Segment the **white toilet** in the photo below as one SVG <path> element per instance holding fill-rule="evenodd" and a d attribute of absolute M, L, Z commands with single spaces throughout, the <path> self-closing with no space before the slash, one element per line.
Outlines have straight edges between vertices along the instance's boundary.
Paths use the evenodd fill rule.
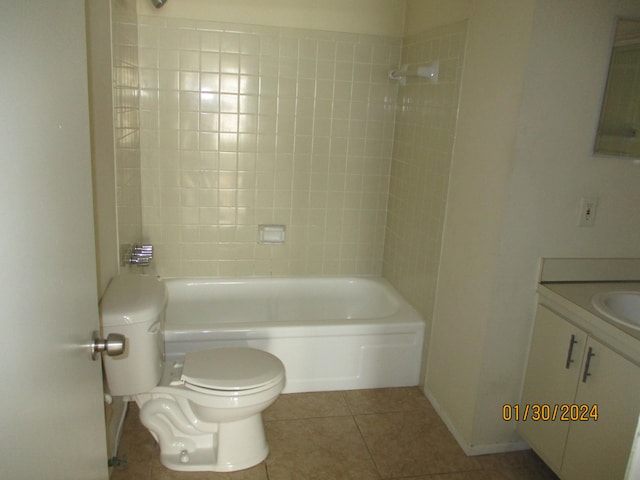
<path fill-rule="evenodd" d="M 126 336 L 126 349 L 122 356 L 103 358 L 108 387 L 112 395 L 130 397 L 140 406 L 140 420 L 150 431 L 160 446 L 162 464 L 171 469 L 181 471 L 207 471 L 226 472 L 240 470 L 256 465 L 266 458 L 268 449 L 262 421 L 261 412 L 275 401 L 285 385 L 285 373 L 283 364 L 278 358 L 266 352 L 246 347 L 221 348 L 187 353 L 183 363 L 165 363 L 163 333 L 167 293 L 164 283 L 155 277 L 143 275 L 123 275 L 113 278 L 100 304 L 103 334 L 120 333 Z"/>

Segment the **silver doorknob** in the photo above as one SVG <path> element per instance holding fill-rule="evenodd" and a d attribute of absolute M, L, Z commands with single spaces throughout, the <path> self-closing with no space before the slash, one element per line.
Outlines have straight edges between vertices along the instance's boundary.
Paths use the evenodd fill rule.
<path fill-rule="evenodd" d="M 104 352 L 109 356 L 117 356 L 123 354 L 125 350 L 126 344 L 125 336 L 117 333 L 110 333 L 106 339 L 101 339 L 98 331 L 94 331 L 92 336 L 91 351 L 92 359 L 96 361 L 100 353 Z"/>

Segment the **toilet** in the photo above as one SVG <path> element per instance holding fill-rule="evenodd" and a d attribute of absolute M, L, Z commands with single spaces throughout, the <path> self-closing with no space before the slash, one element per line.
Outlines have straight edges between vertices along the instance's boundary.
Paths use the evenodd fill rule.
<path fill-rule="evenodd" d="M 265 459 L 269 451 L 264 431 L 261 413 L 278 398 L 285 385 L 285 371 L 282 362 L 276 357 L 266 352 L 248 347 L 229 347 L 189 352 L 182 362 L 165 362 L 163 333 L 167 292 L 163 281 L 151 276 L 130 274 L 117 276 L 112 279 L 100 303 L 100 310 L 103 334 L 120 333 L 126 337 L 125 353 L 121 356 L 103 357 L 106 380 L 111 395 L 125 397 L 136 402 L 140 408 L 140 419 L 159 444 L 161 452 L 161 463 L 171 470 L 228 472 L 250 468 Z"/>

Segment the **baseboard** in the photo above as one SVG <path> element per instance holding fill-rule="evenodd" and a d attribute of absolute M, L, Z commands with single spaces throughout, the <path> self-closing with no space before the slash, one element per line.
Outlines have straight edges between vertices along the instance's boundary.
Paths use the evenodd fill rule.
<path fill-rule="evenodd" d="M 516 442 L 509 442 L 497 444 L 492 444 L 472 445 L 468 444 L 464 438 L 457 429 L 446 413 L 441 407 L 435 398 L 426 387 L 424 391 L 427 398 L 459 445 L 467 456 L 473 456 L 508 452 L 524 450 L 530 449 L 529 445 L 523 440 Z"/>

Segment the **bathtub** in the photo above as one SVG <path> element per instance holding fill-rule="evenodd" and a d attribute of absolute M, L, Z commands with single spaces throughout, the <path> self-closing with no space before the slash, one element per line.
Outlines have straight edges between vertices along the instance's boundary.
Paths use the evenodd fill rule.
<path fill-rule="evenodd" d="M 165 340 L 167 361 L 180 361 L 188 351 L 226 346 L 249 346 L 267 351 L 279 357 L 285 366 L 287 379 L 284 393 L 406 386 L 418 385 L 424 333 L 424 320 L 385 280 L 378 278 L 339 278 L 254 278 L 226 280 L 204 278 L 184 279 L 165 279 L 169 297 L 166 311 Z"/>

